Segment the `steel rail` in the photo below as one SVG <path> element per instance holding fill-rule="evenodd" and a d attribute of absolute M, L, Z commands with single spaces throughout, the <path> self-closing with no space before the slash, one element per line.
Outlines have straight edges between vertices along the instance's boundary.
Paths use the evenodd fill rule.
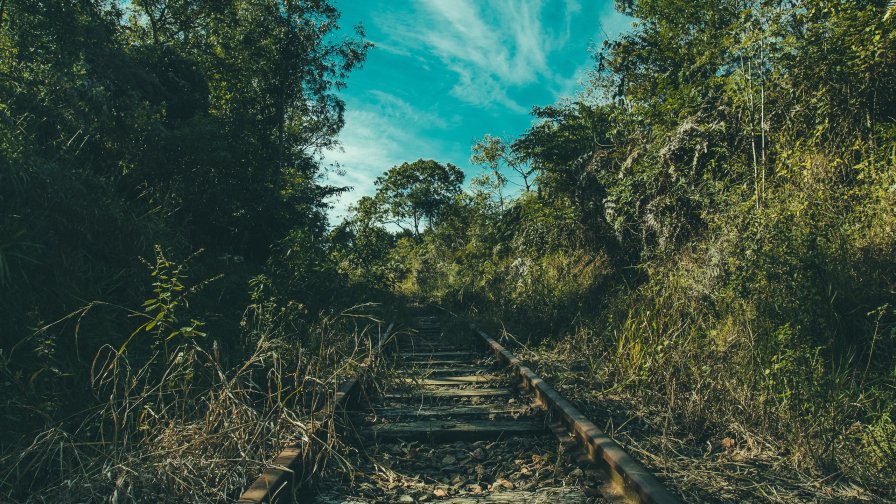
<path fill-rule="evenodd" d="M 301 443 L 297 443 L 284 448 L 262 473 L 239 497 L 236 504 L 257 504 L 277 502 L 293 502 L 293 491 L 295 487 L 296 475 L 302 474 L 303 467 L 308 447 Z M 363 361 L 357 370 L 336 389 L 332 402 L 313 415 L 314 419 L 308 430 L 308 438 L 323 430 L 339 411 L 344 410 L 346 405 L 357 396 L 370 367 L 392 337 L 393 322 L 381 337 L 376 349 Z"/>
<path fill-rule="evenodd" d="M 486 333 L 471 324 L 471 329 L 481 336 L 500 362 L 511 368 L 511 372 L 536 398 L 543 409 L 562 420 L 579 445 L 587 454 L 591 461 L 601 466 L 610 476 L 612 482 L 622 489 L 627 499 L 647 504 L 677 504 L 681 501 L 645 468 L 624 451 L 620 446 L 561 395 L 508 350 Z"/>
<path fill-rule="evenodd" d="M 557 422 L 555 434 L 561 436 L 563 430 L 567 430 L 566 439 L 572 438 L 591 463 L 603 469 L 610 482 L 619 490 L 627 501 L 649 504 L 677 504 L 681 501 L 653 475 L 544 380 L 492 337 L 471 323 L 470 328 L 479 336 L 500 364 L 507 367 L 514 382 L 534 396 L 538 406 Z M 300 444 L 287 447 L 249 488 L 240 497 L 237 504 L 259 504 L 265 502 L 292 502 L 296 475 L 301 474 L 308 447 Z M 346 405 L 364 389 L 363 381 L 373 361 L 383 350 L 385 344 L 391 337 L 394 324 L 388 327 L 376 349 L 362 364 L 354 376 L 343 383 L 336 392 L 332 403 L 313 416 L 317 420 L 310 429 L 309 435 L 322 429 L 325 424 L 335 418 L 337 412 L 347 410 Z M 458 316 L 443 308 L 438 307 L 453 316 Z"/>

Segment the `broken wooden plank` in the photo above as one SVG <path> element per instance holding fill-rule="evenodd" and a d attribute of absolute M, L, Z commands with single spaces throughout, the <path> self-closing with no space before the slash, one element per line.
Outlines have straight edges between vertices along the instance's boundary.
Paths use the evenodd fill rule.
<path fill-rule="evenodd" d="M 445 375 L 472 374 L 483 369 L 483 367 L 471 364 L 456 364 L 452 365 L 430 366 L 411 367 L 397 370 L 398 374 L 421 374 L 430 377 L 435 377 L 435 375 Z"/>
<path fill-rule="evenodd" d="M 522 503 L 549 504 L 585 504 L 591 501 L 583 490 L 578 488 L 562 487 L 558 488 L 543 488 L 535 491 L 515 490 L 503 490 L 492 493 L 484 493 L 480 495 L 472 495 L 434 500 L 440 504 L 518 504 Z M 344 496 L 328 492 L 317 496 L 314 502 L 318 504 L 370 504 L 371 499 L 367 497 L 358 497 Z"/>
<path fill-rule="evenodd" d="M 432 377 L 422 378 L 415 380 L 410 378 L 408 381 L 424 385 L 437 386 L 467 385 L 472 384 L 480 384 L 497 382 L 502 381 L 502 378 L 494 375 L 467 375 L 463 376 L 458 376 Z"/>
<path fill-rule="evenodd" d="M 430 355 L 434 353 L 449 352 L 462 352 L 469 355 L 469 352 L 464 352 L 462 347 L 453 346 L 407 343 L 401 345 L 399 348 L 399 355 L 405 356 L 409 353 L 414 354 L 423 354 Z"/>
<path fill-rule="evenodd" d="M 581 488 L 561 487 L 557 488 L 542 488 L 535 491 L 513 490 L 506 490 L 479 496 L 474 495 L 457 497 L 437 501 L 443 504 L 509 504 L 526 503 L 549 504 L 584 504 L 591 502 L 585 492 Z"/>
<path fill-rule="evenodd" d="M 406 366 L 412 366 L 423 369 L 428 367 L 441 366 L 467 365 L 476 361 L 478 358 L 469 358 L 465 359 L 434 359 L 430 360 L 420 359 L 402 359 L 402 364 Z"/>
<path fill-rule="evenodd" d="M 427 386 L 456 386 L 474 384 L 490 384 L 498 385 L 501 383 L 495 383 L 501 381 L 499 377 L 484 375 L 486 376 L 468 376 L 452 377 L 428 378 L 420 380 L 420 384 Z"/>
<path fill-rule="evenodd" d="M 481 388 L 477 389 L 439 389 L 425 390 L 415 394 L 394 394 L 388 393 L 383 396 L 387 399 L 399 399 L 413 401 L 418 401 L 429 398 L 441 398 L 484 397 L 509 396 L 513 394 L 509 389 L 503 388 Z"/>
<path fill-rule="evenodd" d="M 437 358 L 469 358 L 480 357 L 483 355 L 468 351 L 432 351 L 430 352 L 409 352 L 398 354 L 396 357 L 403 360 L 408 359 L 407 360 Z"/>
<path fill-rule="evenodd" d="M 480 405 L 470 405 L 442 406 L 432 405 L 424 407 L 380 408 L 376 409 L 376 416 L 385 418 L 412 417 L 447 417 L 470 416 L 487 416 L 491 415 L 504 416 L 519 414 L 529 410 L 525 407 L 518 407 L 516 408 L 508 407 L 502 404 L 484 404 Z"/>
<path fill-rule="evenodd" d="M 548 433 L 543 422 L 528 419 L 506 420 L 449 420 L 434 418 L 426 420 L 377 424 L 361 431 L 362 436 L 380 440 L 427 440 L 435 442 L 459 441 L 492 440 L 508 436 L 533 435 Z"/>

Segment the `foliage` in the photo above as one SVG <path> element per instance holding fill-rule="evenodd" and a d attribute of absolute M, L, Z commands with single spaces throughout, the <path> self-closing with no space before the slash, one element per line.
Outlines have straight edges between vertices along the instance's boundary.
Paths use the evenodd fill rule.
<path fill-rule="evenodd" d="M 487 135 L 473 146 L 473 161 L 485 170 L 463 191 L 464 173 L 454 165 L 423 159 L 394 166 L 377 179 L 377 194 L 360 200 L 343 223 L 328 230 L 326 199 L 343 189 L 321 185 L 320 151 L 334 145 L 345 115 L 337 93 L 371 48 L 359 26 L 354 37 L 337 38 L 339 12 L 326 0 L 136 0 L 131 2 L 0 0 L 0 385 L 3 389 L 0 482 L 6 500 L 229 499 L 277 445 L 255 443 L 295 430 L 359 349 L 370 345 L 368 320 L 336 308 L 364 299 L 403 296 L 452 304 L 497 317 L 526 342 L 588 354 L 578 379 L 600 385 L 601 398 L 647 405 L 684 444 L 713 446 L 722 438 L 774 453 L 775 464 L 813 475 L 800 497 L 821 500 L 844 493 L 845 480 L 871 501 L 895 499 L 896 350 L 896 26 L 892 1 L 619 0 L 615 5 L 637 23 L 595 51 L 590 79 L 575 98 L 533 109 L 535 123 L 514 140 Z M 729 500 L 769 498 L 745 490 Z M 514 196 L 505 189 L 518 181 L 524 189 Z M 224 471 L 208 460 L 234 461 Z"/>
<path fill-rule="evenodd" d="M 331 231 L 330 240 L 332 248 L 331 254 L 337 263 L 337 268 L 357 284 L 385 287 L 392 286 L 395 280 L 390 269 L 389 253 L 395 245 L 396 238 L 384 228 L 382 223 L 383 217 L 378 208 L 376 200 L 371 197 L 363 197 L 351 209 L 351 215 Z"/>
<path fill-rule="evenodd" d="M 376 179 L 377 190 L 376 201 L 383 209 L 383 214 L 391 217 L 391 222 L 401 227 L 409 221 L 415 236 L 420 236 L 420 225 L 425 222 L 429 226 L 439 219 L 443 210 L 459 192 L 464 179 L 464 173 L 451 163 L 444 165 L 432 160 L 421 159 L 411 163 L 404 163 L 390 169 L 382 176 Z"/>
<path fill-rule="evenodd" d="M 314 346 L 315 321 L 356 302 L 329 256 L 327 198 L 343 190 L 321 184 L 320 152 L 333 146 L 344 121 L 344 104 L 337 94 L 371 48 L 359 26 L 353 37 L 340 34 L 338 10 L 329 1 L 205 0 L 66 1 L 0 0 L 0 385 L 2 389 L 0 501 L 64 498 L 74 501 L 111 499 L 185 500 L 190 485 L 219 489 L 227 499 L 258 466 L 245 458 L 224 477 L 208 466 L 187 476 L 190 457 L 177 458 L 205 443 L 210 459 L 251 456 L 261 461 L 273 446 L 250 446 L 255 436 L 277 435 L 272 419 L 294 420 L 284 405 L 261 407 L 267 389 L 258 385 L 286 373 L 287 347 Z M 275 280 L 265 283 L 264 297 L 291 315 L 262 342 L 245 331 L 247 307 L 260 303 L 250 282 L 261 274 Z M 321 378 L 335 368 L 337 347 L 319 368 Z M 242 433 L 229 444 L 214 441 L 234 429 Z M 140 257 L 151 270 L 146 276 Z"/>
<path fill-rule="evenodd" d="M 243 314 L 241 336 L 250 351 L 227 355 L 228 348 L 215 344 L 209 348 L 199 344 L 196 332 L 177 331 L 177 339 L 168 335 L 173 315 L 151 319 L 159 324 L 140 323 L 133 334 L 161 339 L 165 346 L 150 343 L 148 352 L 102 346 L 90 366 L 89 388 L 96 399 L 80 412 L 78 422 L 51 423 L 47 428 L 16 441 L 0 456 L 0 483 L 7 500 L 51 499 L 57 502 L 173 500 L 202 502 L 237 499 L 247 480 L 256 476 L 266 462 L 287 445 L 311 446 L 306 430 L 315 408 L 326 401 L 337 381 L 361 361 L 361 352 L 370 347 L 379 325 L 356 308 L 307 323 L 294 303 L 270 296 L 270 282 L 262 276 L 252 281 L 252 302 Z M 160 303 L 174 309 L 176 304 L 159 301 L 167 293 L 176 292 L 182 304 L 198 292 L 177 280 L 183 267 L 160 256 L 151 273 L 160 289 L 144 305 L 145 312 L 133 310 L 142 317 L 154 317 Z"/>

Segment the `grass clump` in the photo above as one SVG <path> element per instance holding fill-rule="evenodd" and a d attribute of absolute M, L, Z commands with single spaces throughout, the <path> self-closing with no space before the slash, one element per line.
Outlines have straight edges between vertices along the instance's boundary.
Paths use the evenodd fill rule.
<path fill-rule="evenodd" d="M 76 405 L 60 399 L 60 414 L 54 415 L 43 407 L 44 427 L 5 437 L 0 467 L 0 488 L 10 502 L 155 501 L 219 502 L 233 500 L 284 446 L 299 444 L 310 457 L 312 445 L 326 441 L 313 438 L 309 430 L 312 414 L 332 400 L 332 391 L 347 377 L 378 341 L 381 324 L 372 314 L 377 307 L 365 304 L 331 315 L 324 314 L 310 322 L 294 301 L 281 302 L 270 293 L 271 282 L 262 276 L 252 280 L 251 300 L 239 322 L 242 349 L 223 346 L 214 335 L 199 330 L 205 325 L 190 315 L 190 300 L 214 280 L 190 284 L 187 263 L 173 263 L 159 248 L 155 262 L 148 263 L 152 281 L 152 296 L 138 309 L 122 309 L 138 326 L 119 343 L 103 345 L 91 361 L 88 380 L 89 394 L 80 394 Z M 104 303 L 93 303 L 69 316 L 83 322 L 91 317 L 90 311 L 109 307 Z M 35 390 L 36 396 L 7 397 L 8 405 L 47 400 Z M 6 376 L 20 375 L 8 361 L 4 369 Z M 42 335 L 51 332 L 62 322 L 42 328 Z M 308 462 L 309 472 L 326 458 Z"/>

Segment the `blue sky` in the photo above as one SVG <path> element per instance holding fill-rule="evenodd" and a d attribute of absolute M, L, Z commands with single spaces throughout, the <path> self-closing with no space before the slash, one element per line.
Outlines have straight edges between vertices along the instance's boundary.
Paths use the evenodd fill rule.
<path fill-rule="evenodd" d="M 338 163 L 342 172 L 331 171 L 328 182 L 354 188 L 351 192 L 333 201 L 332 221 L 338 222 L 350 204 L 374 192 L 373 180 L 393 165 L 422 158 L 452 163 L 465 170 L 468 180 L 481 171 L 469 162 L 471 145 L 486 134 L 514 139 L 533 123 L 529 112 L 534 105 L 548 105 L 575 94 L 586 71 L 594 66 L 588 47 L 599 46 L 606 37 L 613 37 L 631 24 L 629 19 L 614 11 L 612 0 L 334 0 L 341 12 L 343 30 L 362 22 L 369 39 L 376 44 L 362 69 L 355 71 L 341 95 L 347 104 L 346 125 L 340 136 L 342 149 L 325 153 L 324 163 Z"/>

